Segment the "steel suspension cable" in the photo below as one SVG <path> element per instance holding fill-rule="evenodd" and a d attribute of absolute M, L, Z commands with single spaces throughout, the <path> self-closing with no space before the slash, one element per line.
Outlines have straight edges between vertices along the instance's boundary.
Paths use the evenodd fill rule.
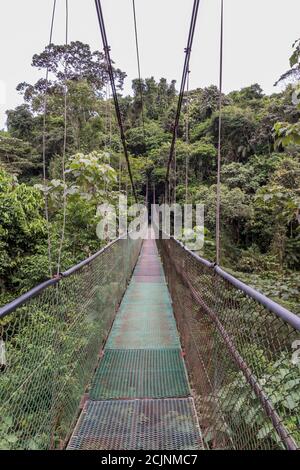
<path fill-rule="evenodd" d="M 189 174 L 189 111 L 190 113 L 189 106 L 189 83 L 190 71 L 188 71 L 187 80 L 187 86 L 186 91 L 187 95 L 186 102 L 186 142 L 188 146 L 188 153 L 186 159 L 186 165 L 185 184 L 185 202 L 187 205 L 188 199 L 188 194 Z"/>
<path fill-rule="evenodd" d="M 195 28 L 197 20 L 198 12 L 199 8 L 200 0 L 194 0 L 192 15 L 190 23 L 189 34 L 187 43 L 187 47 L 185 49 L 185 58 L 178 101 L 173 130 L 172 140 L 170 150 L 167 166 L 167 169 L 165 181 L 165 185 L 168 186 L 169 180 L 170 167 L 173 159 L 179 122 L 181 111 L 183 99 L 189 67 L 191 52 L 194 36 Z"/>
<path fill-rule="evenodd" d="M 46 187 L 46 182 L 47 178 L 46 171 L 46 125 L 47 103 L 47 96 L 49 84 L 49 66 L 47 66 L 45 79 L 46 85 L 44 96 L 43 111 L 43 122 L 42 145 L 42 149 L 43 171 L 43 179 L 44 187 Z M 52 277 L 52 264 L 51 243 L 50 228 L 49 219 L 48 196 L 46 192 L 44 192 L 45 214 L 46 223 L 47 229 L 47 243 L 48 247 L 47 249 L 48 253 L 49 273 L 50 277 Z M 54 0 L 53 3 L 51 22 L 49 40 L 49 47 L 52 42 L 53 35 L 54 23 L 56 8 L 56 0 Z"/>
<path fill-rule="evenodd" d="M 216 218 L 216 262 L 218 266 L 220 263 L 221 248 L 220 239 L 220 217 L 221 195 L 221 142 L 222 120 L 222 94 L 223 72 L 223 40 L 224 18 L 224 2 L 225 1 L 221 0 L 221 17 L 220 40 L 220 57 L 219 80 L 219 112 L 218 135 L 218 146 L 217 169 L 217 183 Z"/>
<path fill-rule="evenodd" d="M 130 165 L 129 157 L 125 135 L 124 130 L 120 108 L 116 88 L 114 76 L 110 54 L 110 48 L 108 44 L 105 26 L 103 14 L 100 0 L 95 0 L 96 10 L 103 44 L 103 48 L 108 66 L 108 69 L 111 87 L 114 100 L 116 114 L 119 127 L 120 131 L 120 135 L 122 143 L 131 185 L 133 194 L 136 202 L 137 202 L 137 197 Z"/>
<path fill-rule="evenodd" d="M 136 55 L 137 59 L 138 75 L 140 92 L 141 106 L 142 123 L 143 131 L 144 145 L 145 143 L 145 129 L 144 100 L 142 83 L 141 74 L 140 58 L 139 47 L 138 35 L 137 20 L 135 1 L 136 0 L 132 0 L 133 9 L 134 25 L 135 35 Z"/>
<path fill-rule="evenodd" d="M 64 82 L 64 134 L 63 143 L 62 166 L 63 192 L 63 220 L 61 236 L 59 247 L 58 256 L 57 271 L 57 275 L 59 275 L 60 271 L 62 253 L 64 242 L 65 236 L 66 218 L 67 200 L 66 185 L 65 164 L 66 156 L 67 134 L 67 59 L 65 59 Z M 68 0 L 65 0 L 65 10 L 66 14 L 65 27 L 65 46 L 68 47 L 68 35 L 69 15 Z"/>

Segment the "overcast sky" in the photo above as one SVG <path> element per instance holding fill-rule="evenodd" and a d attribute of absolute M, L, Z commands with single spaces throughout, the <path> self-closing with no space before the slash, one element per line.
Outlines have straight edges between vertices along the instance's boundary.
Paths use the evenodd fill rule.
<path fill-rule="evenodd" d="M 258 82 L 267 94 L 277 91 L 273 86 L 274 81 L 288 68 L 288 59 L 291 53 L 291 45 L 300 35 L 300 0 L 225 0 L 224 65 L 224 88 L 226 92 Z M 41 73 L 30 66 L 33 53 L 42 51 L 48 40 L 53 0 L 2 0 L 0 22 L 0 130 L 5 124 L 5 110 L 14 107 L 23 100 L 15 90 L 17 84 L 22 81 L 33 82 L 39 78 Z M 139 34 L 142 73 L 143 77 L 175 79 L 179 82 L 181 75 L 193 0 L 136 0 Z M 191 88 L 202 87 L 218 83 L 219 35 L 219 20 L 220 0 L 201 0 L 190 67 L 191 71 Z M 125 93 L 131 93 L 131 79 L 136 77 L 137 71 L 135 52 L 132 7 L 132 0 L 102 0 L 103 9 L 112 57 L 118 66 L 128 74 L 125 84 Z M 102 49 L 102 45 L 95 10 L 94 0 L 69 0 L 70 18 L 70 40 L 79 40 L 90 44 L 93 50 Z M 57 10 L 54 31 L 54 43 L 64 43 L 64 8 L 65 0 L 57 0 Z"/>

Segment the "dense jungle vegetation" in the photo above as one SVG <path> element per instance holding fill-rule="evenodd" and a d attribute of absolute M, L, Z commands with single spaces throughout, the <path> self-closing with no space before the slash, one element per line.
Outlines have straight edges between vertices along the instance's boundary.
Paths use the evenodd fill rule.
<path fill-rule="evenodd" d="M 61 271 L 97 251 L 102 243 L 96 236 L 96 227 L 99 220 L 97 205 L 108 199 L 111 204 L 117 203 L 120 192 L 132 197 L 111 97 L 107 94 L 108 80 L 103 54 L 91 51 L 88 45 L 73 41 L 69 46 L 52 45 L 33 57 L 32 65 L 40 70 L 43 77 L 48 66 L 51 78 L 49 84 L 42 77 L 36 84 L 20 83 L 17 88 L 24 98 L 24 103 L 7 112 L 7 131 L 0 131 L 0 305 L 5 303 L 49 276 L 47 224 L 45 217 L 44 194 L 48 194 L 50 234 L 53 270 L 56 266 L 63 220 L 63 191 L 67 199 L 66 228 Z M 290 61 L 290 70 L 280 78 L 286 85 L 285 90 L 266 97 L 258 83 L 223 96 L 222 155 L 222 265 L 237 276 L 296 312 L 299 299 L 300 237 L 299 189 L 300 185 L 300 108 L 295 87 L 289 82 L 300 77 L 300 42 L 296 41 Z M 114 72 L 118 88 L 134 179 L 141 202 L 145 196 L 147 178 L 149 182 L 149 198 L 153 198 L 153 187 L 157 203 L 164 192 L 165 165 L 167 161 L 177 100 L 176 82 L 161 78 L 158 82 L 152 77 L 142 80 L 145 120 L 145 140 L 143 131 L 139 80 L 132 81 L 132 96 L 121 96 L 125 73 L 116 68 Z M 213 86 L 192 90 L 185 96 L 176 149 L 176 198 L 179 203 L 185 203 L 185 178 L 187 160 L 189 164 L 188 203 L 205 203 L 206 240 L 202 255 L 211 260 L 215 258 L 216 163 L 218 131 L 218 88 Z M 65 59 L 67 74 L 67 101 L 66 184 L 62 178 L 62 159 L 64 140 L 64 123 Z M 47 90 L 47 101 L 45 149 L 47 184 L 43 184 L 43 123 L 44 97 Z M 187 141 L 187 118 L 189 122 L 189 137 Z"/>

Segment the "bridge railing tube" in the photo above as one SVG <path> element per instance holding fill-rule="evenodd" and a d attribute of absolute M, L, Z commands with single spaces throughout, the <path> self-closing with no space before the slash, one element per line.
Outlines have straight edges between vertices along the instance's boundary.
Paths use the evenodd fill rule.
<path fill-rule="evenodd" d="M 21 306 L 35 297 L 43 291 L 51 286 L 55 285 L 60 281 L 61 277 L 60 276 L 50 279 L 38 285 L 22 295 L 12 301 L 4 306 L 0 308 L 0 320 L 6 316 L 14 311 Z"/>
<path fill-rule="evenodd" d="M 15 310 L 22 305 L 30 300 L 49 287 L 54 285 L 58 283 L 63 278 L 68 277 L 81 269 L 85 266 L 89 264 L 107 250 L 115 243 L 122 238 L 121 237 L 114 240 L 109 243 L 99 251 L 60 274 L 39 284 L 22 295 L 18 297 L 9 303 L 0 308 L 0 319 L 4 317 Z"/>
<path fill-rule="evenodd" d="M 157 241 L 173 303 L 174 310 L 194 394 L 204 441 L 209 449 L 286 449 L 291 450 L 300 449 L 300 409 L 299 380 L 300 320 L 298 316 L 237 279 L 215 264 L 208 261 L 189 250 L 179 241 L 172 238 Z"/>

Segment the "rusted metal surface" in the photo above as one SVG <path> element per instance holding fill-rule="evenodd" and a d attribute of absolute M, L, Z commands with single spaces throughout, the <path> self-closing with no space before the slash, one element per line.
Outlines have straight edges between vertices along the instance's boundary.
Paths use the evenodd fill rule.
<path fill-rule="evenodd" d="M 69 444 L 68 449 L 95 450 L 188 450 L 203 448 L 201 436 L 192 398 L 183 399 L 132 400 L 98 401 L 91 401 L 87 403 Z"/>

